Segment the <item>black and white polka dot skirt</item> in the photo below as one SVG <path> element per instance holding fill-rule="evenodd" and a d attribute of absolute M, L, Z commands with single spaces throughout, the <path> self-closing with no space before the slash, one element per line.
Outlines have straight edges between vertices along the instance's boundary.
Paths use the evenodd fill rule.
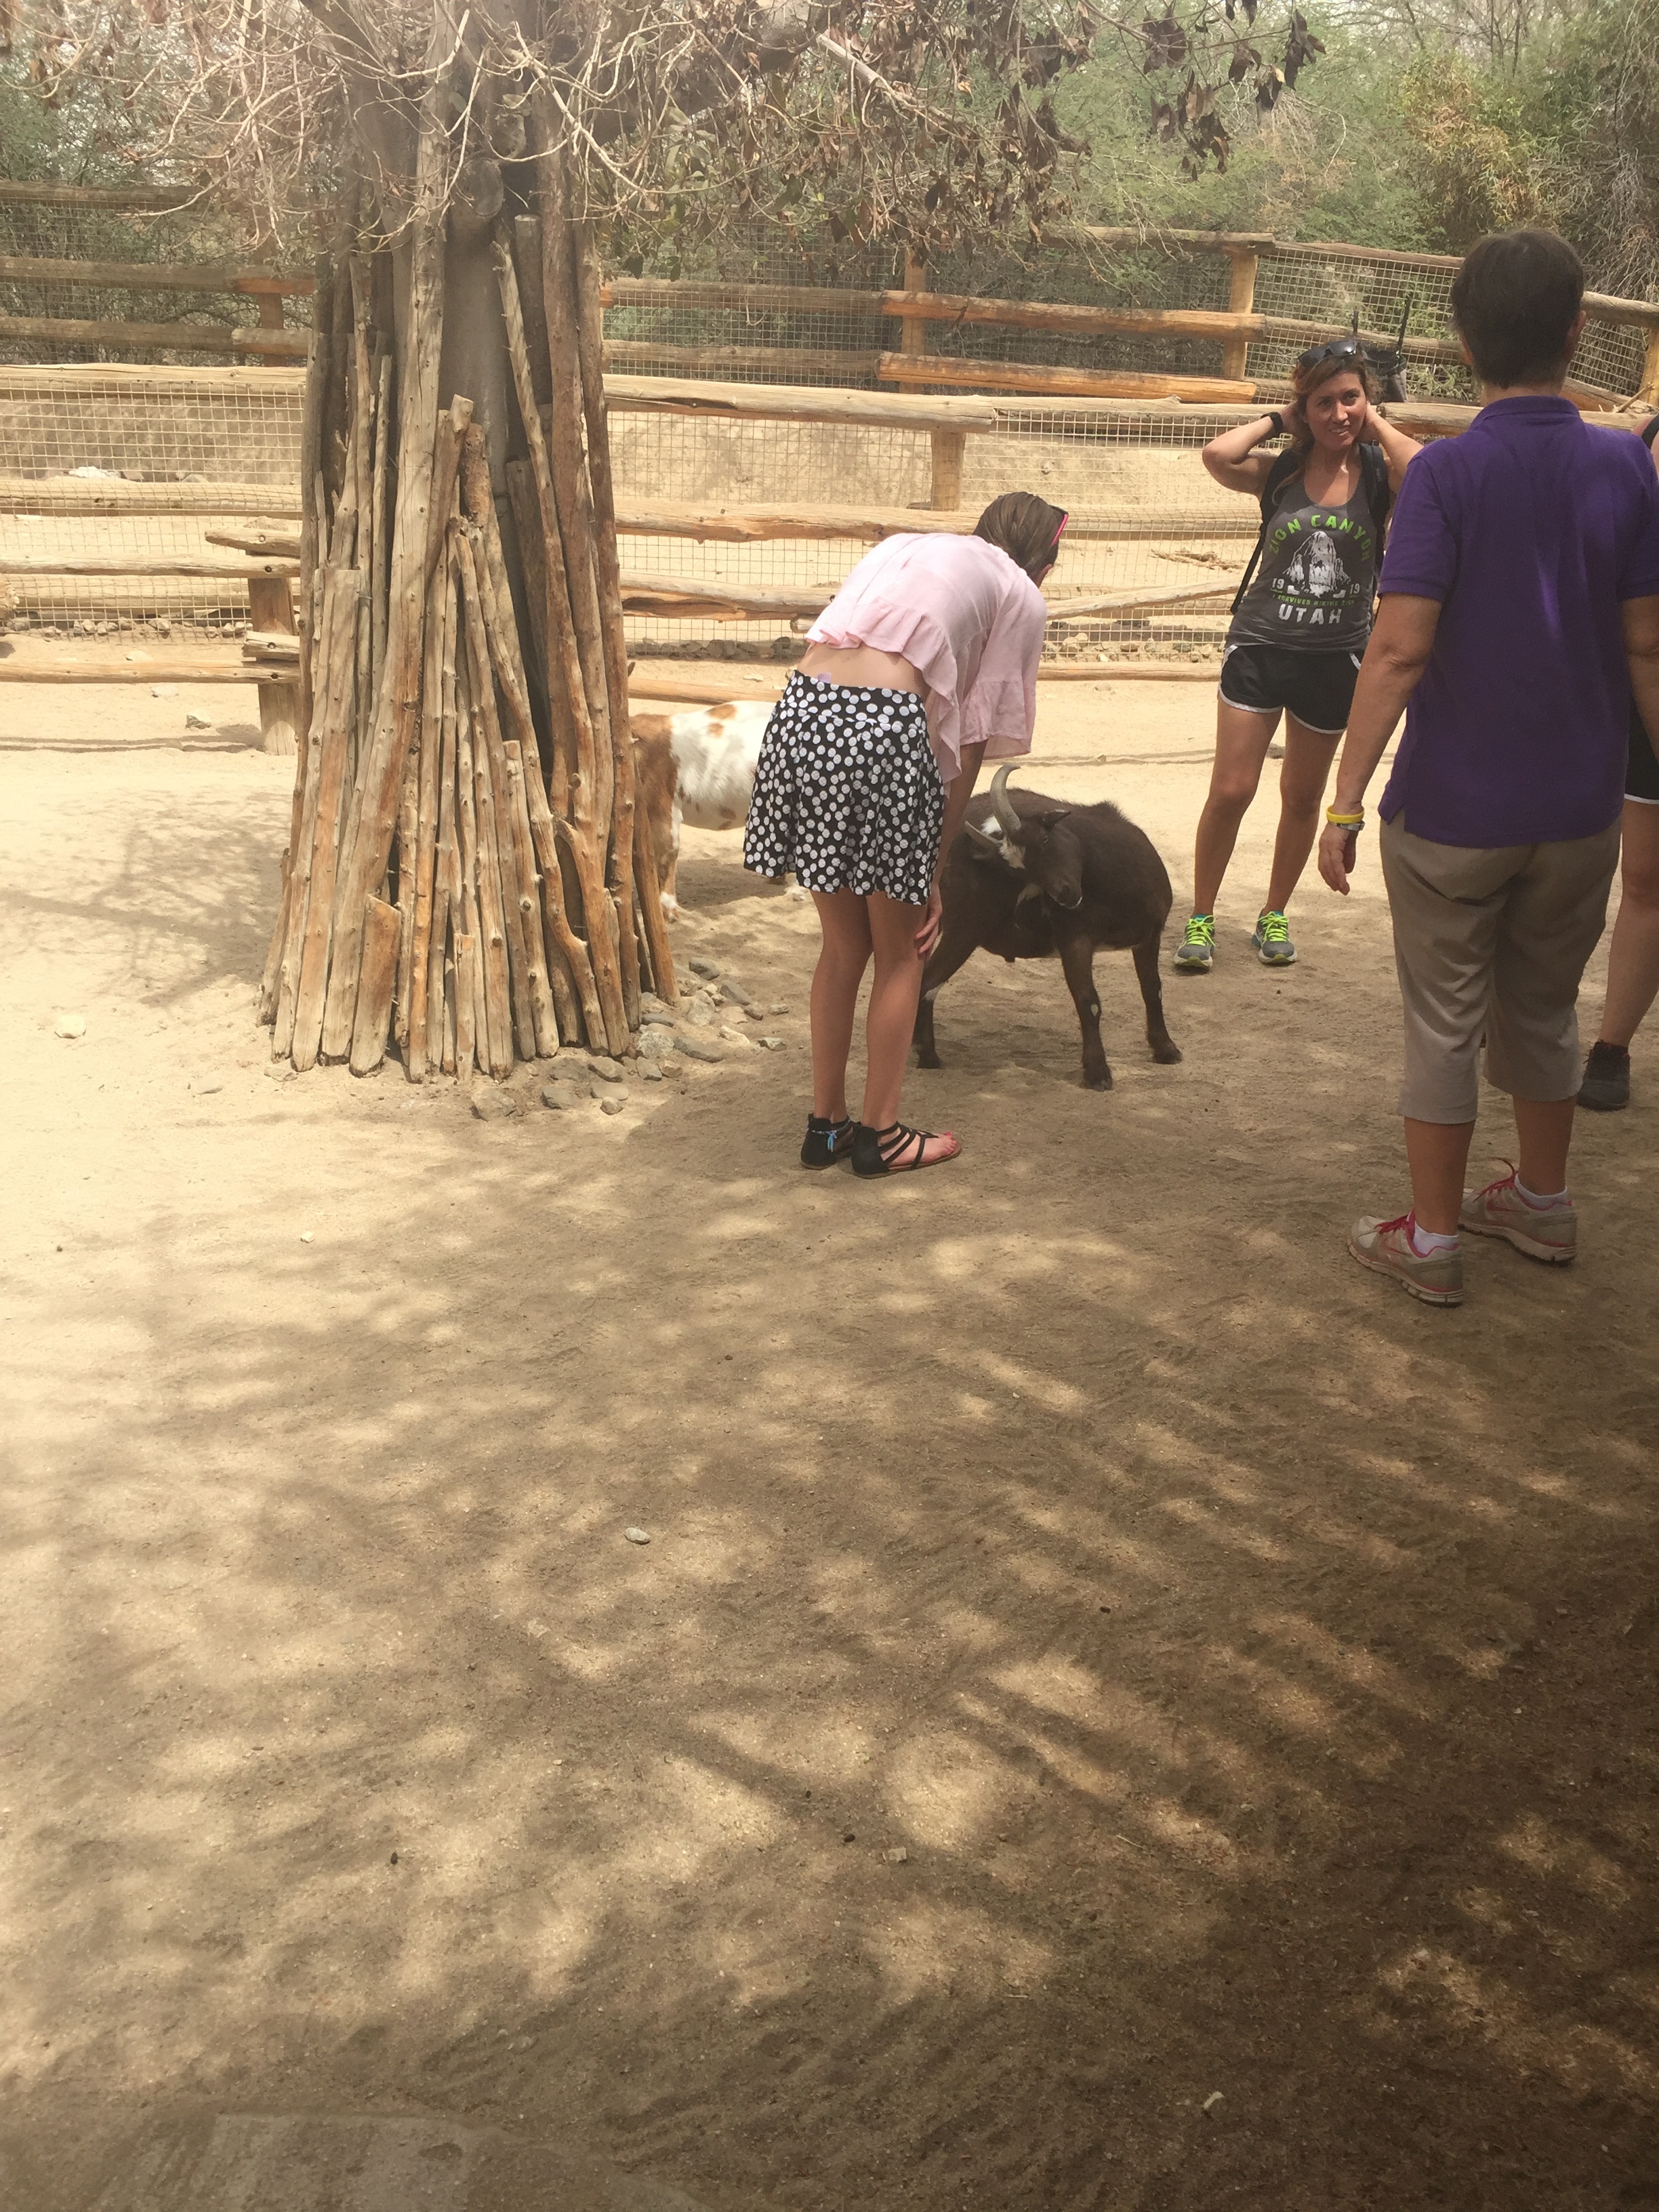
<path fill-rule="evenodd" d="M 926 904 L 938 857 L 945 802 L 943 781 L 929 741 L 924 702 L 918 695 L 885 689 L 843 686 L 794 672 L 773 714 L 762 744 L 744 836 L 744 868 L 771 878 L 792 871 L 804 887 L 818 891 L 880 892 L 899 902 Z"/>

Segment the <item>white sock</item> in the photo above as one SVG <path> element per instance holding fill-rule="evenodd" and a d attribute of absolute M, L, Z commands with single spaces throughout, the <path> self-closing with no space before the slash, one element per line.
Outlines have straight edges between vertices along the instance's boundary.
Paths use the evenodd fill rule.
<path fill-rule="evenodd" d="M 1408 1237 L 1413 1251 L 1419 1257 L 1433 1256 L 1456 1249 L 1460 1241 L 1456 1231 L 1449 1234 L 1430 1231 L 1421 1227 L 1413 1217 L 1409 1226 Z"/>
<path fill-rule="evenodd" d="M 1537 1194 L 1522 1183 L 1517 1173 L 1515 1177 L 1514 1187 L 1525 1203 L 1535 1210 L 1545 1210 L 1570 1204 L 1569 1194 L 1565 1188 L 1553 1194 Z"/>

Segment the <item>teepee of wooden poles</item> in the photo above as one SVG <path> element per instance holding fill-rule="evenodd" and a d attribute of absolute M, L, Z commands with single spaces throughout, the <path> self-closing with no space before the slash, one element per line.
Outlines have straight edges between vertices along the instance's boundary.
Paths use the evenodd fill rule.
<path fill-rule="evenodd" d="M 504 325 L 512 436 L 490 441 L 473 397 L 444 394 L 446 265 L 454 266 L 436 102 L 423 114 L 402 283 L 389 250 L 343 253 L 322 270 L 306 395 L 303 441 L 301 722 L 289 842 L 260 1005 L 277 1056 L 306 1071 L 322 1060 L 370 1073 L 394 1044 L 409 1079 L 494 1075 L 574 1042 L 615 1057 L 633 1052 L 644 987 L 672 1003 L 676 987 L 651 845 L 636 810 L 602 348 L 599 254 L 592 224 L 574 218 L 559 157 L 544 157 L 541 216 L 495 216 L 480 228 Z"/>

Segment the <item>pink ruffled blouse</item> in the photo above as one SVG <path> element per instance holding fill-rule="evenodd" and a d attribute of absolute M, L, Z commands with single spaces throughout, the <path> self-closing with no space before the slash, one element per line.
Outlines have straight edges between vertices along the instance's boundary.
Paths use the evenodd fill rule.
<path fill-rule="evenodd" d="M 1042 594 L 1026 574 L 1002 550 L 973 536 L 901 533 L 880 542 L 849 574 L 832 602 L 807 633 L 809 641 L 841 647 L 862 645 L 903 657 L 915 668 L 926 688 L 929 735 L 946 786 L 959 773 L 963 747 L 984 742 L 988 759 L 1020 756 L 1030 750 L 1036 713 L 1036 680 L 1048 613 Z"/>

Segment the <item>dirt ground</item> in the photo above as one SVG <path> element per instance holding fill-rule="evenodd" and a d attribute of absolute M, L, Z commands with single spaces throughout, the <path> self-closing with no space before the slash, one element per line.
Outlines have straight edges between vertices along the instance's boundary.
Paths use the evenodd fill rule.
<path fill-rule="evenodd" d="M 629 1090 L 629 1105 L 481 1122 L 452 1087 L 273 1074 L 252 1013 L 289 803 L 287 769 L 255 751 L 248 693 L 0 690 L 5 1108 L 4 1722 L 0 1730 L 0 2197 L 9 2212 L 76 2212 L 118 2181 L 144 2131 L 202 2114 L 399 2115 L 582 2142 L 722 2212 L 1605 2212 L 1659 2205 L 1654 1167 L 1659 1077 L 1644 1053 L 1632 1111 L 1583 1126 L 1575 1157 L 1586 1250 L 1563 1275 L 1480 1245 L 1461 1311 L 1430 1312 L 1353 1266 L 1342 1244 L 1352 1216 L 1401 1206 L 1395 983 L 1373 853 L 1348 904 L 1306 885 L 1294 915 L 1302 964 L 1274 976 L 1247 957 L 1271 816 L 1250 819 L 1212 978 L 1166 984 L 1181 1066 L 1150 1064 L 1127 957 L 1099 961 L 1115 1091 L 1082 1091 L 1075 1022 L 1057 971 L 977 961 L 940 995 L 941 1073 L 912 1077 L 909 1103 L 967 1146 L 959 1164 L 887 1187 L 799 1170 L 811 911 L 741 875 L 734 838 L 688 836 L 678 944 L 788 1006 L 785 1051 Z M 1204 685 L 1044 686 L 1040 787 L 1118 799 L 1157 839 L 1182 895 L 1212 718 Z M 1495 1112 L 1479 1134 L 1481 1164 L 1508 1149 Z M 191 706 L 218 726 L 181 744 Z"/>

